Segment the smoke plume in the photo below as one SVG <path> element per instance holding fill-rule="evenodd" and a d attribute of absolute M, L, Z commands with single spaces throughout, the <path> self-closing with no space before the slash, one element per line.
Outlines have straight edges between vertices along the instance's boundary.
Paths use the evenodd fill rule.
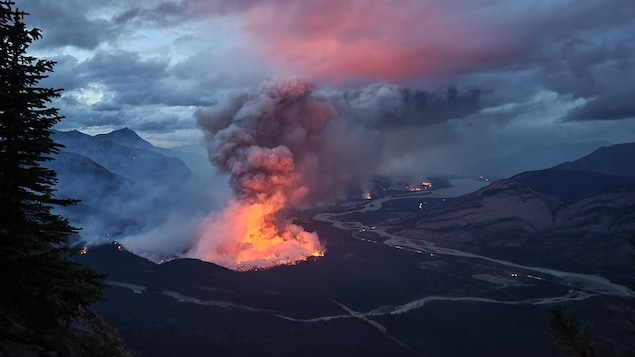
<path fill-rule="evenodd" d="M 317 99 L 312 95 L 314 88 L 312 83 L 299 79 L 280 79 L 276 81 L 265 81 L 253 92 L 237 94 L 214 107 L 196 112 L 197 123 L 204 133 L 204 140 L 211 162 L 221 171 L 229 175 L 229 183 L 235 198 L 223 212 L 211 214 L 202 225 L 199 243 L 189 252 L 190 256 L 213 262 L 237 270 L 242 270 L 291 263 L 324 253 L 324 248 L 319 241 L 317 233 L 309 232 L 291 222 L 285 215 L 290 209 L 310 206 L 342 197 L 350 188 L 363 186 L 370 178 L 374 167 L 372 149 L 373 136 L 366 131 L 350 127 L 342 120 L 337 120 L 336 110 L 331 104 Z"/>

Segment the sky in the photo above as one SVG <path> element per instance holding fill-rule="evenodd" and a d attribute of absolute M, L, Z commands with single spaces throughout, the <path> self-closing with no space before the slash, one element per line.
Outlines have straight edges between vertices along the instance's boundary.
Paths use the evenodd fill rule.
<path fill-rule="evenodd" d="M 541 156 L 575 144 L 579 151 L 602 145 L 635 141 L 635 1 L 629 0 L 374 0 L 259 0 L 108 0 L 15 0 L 19 8 L 31 14 L 24 21 L 43 30 L 43 39 L 32 44 L 30 54 L 58 62 L 45 86 L 65 89 L 62 97 L 54 102 L 66 118 L 56 128 L 98 134 L 128 126 L 157 146 L 198 145 L 203 134 L 197 126 L 196 114 L 224 105 L 231 98 L 256 88 L 264 81 L 280 78 L 301 78 L 314 84 L 313 96 L 334 106 L 341 121 L 364 128 L 377 150 L 379 173 L 425 174 L 426 170 L 454 171 L 487 159 L 542 150 Z"/>

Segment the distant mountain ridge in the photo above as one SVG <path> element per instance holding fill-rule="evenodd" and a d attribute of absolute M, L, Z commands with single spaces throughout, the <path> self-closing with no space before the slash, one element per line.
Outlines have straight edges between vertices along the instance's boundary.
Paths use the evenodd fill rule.
<path fill-rule="evenodd" d="M 619 144 L 607 147 L 602 147 L 592 153 L 572 162 L 566 162 L 554 167 L 554 169 L 560 169 L 586 172 L 590 172 L 609 175 L 620 176 L 635 177 L 635 143 L 627 143 L 623 144 Z"/>
<path fill-rule="evenodd" d="M 76 132 L 67 132 L 55 131 L 53 135 L 54 140 L 64 145 L 62 152 L 72 152 L 86 157 L 102 166 L 115 174 L 135 180 L 163 181 L 168 180 L 186 180 L 191 177 L 192 173 L 183 162 L 178 159 L 166 156 L 150 149 L 154 148 L 150 143 L 138 137 L 136 133 L 128 129 L 122 129 L 111 133 L 92 136 Z M 134 146 L 129 146 L 123 143 L 128 143 Z"/>
<path fill-rule="evenodd" d="M 526 146 L 517 151 L 507 155 L 493 158 L 485 159 L 478 162 L 464 170 L 474 175 L 483 175 L 488 177 L 497 179 L 509 177 L 524 171 L 540 170 L 554 166 L 566 161 L 573 160 L 592 152 L 600 147 L 610 145 L 610 143 L 603 141 L 591 141 L 575 143 L 564 142 L 552 144 L 538 144 Z"/>
<path fill-rule="evenodd" d="M 602 147 L 583 157 L 573 161 L 560 164 L 548 169 L 522 173 L 510 179 L 525 183 L 536 191 L 556 196 L 566 202 L 572 202 L 591 194 L 621 187 L 635 182 L 635 143 L 621 144 L 606 147 Z"/>
<path fill-rule="evenodd" d="M 126 127 L 123 128 L 113 131 L 109 133 L 95 135 L 93 139 L 100 141 L 111 141 L 121 145 L 127 146 L 133 148 L 138 148 L 153 151 L 159 149 L 153 145 L 149 142 L 143 139 L 134 131 Z"/>

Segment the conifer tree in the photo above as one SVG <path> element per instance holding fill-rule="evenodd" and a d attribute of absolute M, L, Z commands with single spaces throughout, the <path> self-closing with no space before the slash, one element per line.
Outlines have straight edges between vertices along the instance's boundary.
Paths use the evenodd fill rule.
<path fill-rule="evenodd" d="M 51 139 L 51 128 L 62 119 L 57 108 L 50 107 L 52 99 L 60 96 L 61 89 L 42 88 L 38 83 L 52 72 L 55 62 L 36 58 L 27 54 L 27 49 L 32 42 L 41 38 L 41 32 L 38 28 L 28 29 L 23 21 L 26 14 L 14 8 L 14 3 L 9 0 L 0 0 L 0 242 L 0 312 L 12 311 L 22 320 L 35 322 L 42 326 L 54 324 L 72 316 L 80 305 L 87 305 L 99 299 L 103 289 L 99 274 L 68 259 L 78 251 L 69 245 L 69 237 L 78 231 L 64 218 L 52 212 L 55 205 L 65 206 L 75 204 L 75 200 L 55 198 L 56 172 L 43 166 L 44 162 L 52 160 L 62 147 Z"/>

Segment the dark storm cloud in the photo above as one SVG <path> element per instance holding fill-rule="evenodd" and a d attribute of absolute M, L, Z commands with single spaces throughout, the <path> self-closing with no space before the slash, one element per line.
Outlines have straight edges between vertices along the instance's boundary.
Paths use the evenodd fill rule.
<path fill-rule="evenodd" d="M 560 71 L 551 71 L 552 77 L 547 81 L 547 86 L 564 95 L 568 95 L 573 99 L 584 98 L 587 102 L 570 111 L 563 119 L 567 121 L 608 120 L 615 120 L 635 118 L 635 106 L 632 98 L 635 93 L 635 48 L 633 44 L 635 40 L 635 35 L 624 34 L 616 34 L 614 39 L 598 39 L 594 42 L 588 41 L 576 43 L 562 49 L 563 54 Z M 635 34 L 635 25 L 630 28 Z"/>
<path fill-rule="evenodd" d="M 87 84 L 85 78 L 85 73 L 81 73 L 78 69 L 79 65 L 79 61 L 76 57 L 69 55 L 58 55 L 56 56 L 51 56 L 47 59 L 57 62 L 54 68 L 54 72 L 49 74 L 49 77 L 43 80 L 42 84 L 48 86 L 55 88 L 60 88 L 66 90 L 72 90 L 83 87 Z"/>
<path fill-rule="evenodd" d="M 598 94 L 584 104 L 569 111 L 564 118 L 565 121 L 613 120 L 635 118 L 635 86 L 633 83 L 634 77 L 628 84 L 622 83 L 616 84 L 615 88 L 606 91 Z M 620 84 L 625 86 L 620 88 Z"/>
<path fill-rule="evenodd" d="M 132 104 L 141 105 L 161 103 L 162 95 L 158 93 L 161 89 L 161 83 L 167 75 L 168 62 L 160 59 L 142 59 L 138 53 L 125 51 L 117 51 L 113 52 L 97 51 L 93 57 L 77 66 L 78 72 L 89 82 L 97 82 L 107 87 L 113 96 L 112 100 L 119 104 Z"/>
<path fill-rule="evenodd" d="M 508 68 L 500 71 L 499 81 L 503 87 L 507 75 L 514 76 L 520 72 L 531 72 L 531 76 L 527 76 L 525 85 L 550 90 L 561 95 L 561 100 L 584 100 L 582 104 L 571 110 L 562 119 L 566 121 L 608 120 L 626 119 L 635 117 L 635 107 L 631 98 L 635 92 L 634 79 L 635 66 L 635 2 L 626 0 L 603 1 L 581 1 L 574 4 L 554 2 L 552 6 L 516 23 L 515 27 L 510 28 L 510 32 L 519 34 L 525 48 L 511 59 Z M 516 85 L 512 90 L 516 91 L 522 86 Z M 498 89 L 494 84 L 494 92 Z"/>
<path fill-rule="evenodd" d="M 165 132 L 174 129 L 195 127 L 189 113 L 185 115 L 189 118 L 189 123 L 179 118 L 170 108 L 210 105 L 210 92 L 199 89 L 191 79 L 183 79 L 172 73 L 168 61 L 156 58 L 142 58 L 137 52 L 119 51 L 98 51 L 91 57 L 81 62 L 71 56 L 52 57 L 58 62 L 55 71 L 44 84 L 53 87 L 66 89 L 60 104 L 63 114 L 68 118 L 63 125 L 95 126 L 114 127 L 127 125 L 134 129 L 140 130 Z M 96 102 L 88 104 L 82 101 L 81 92 L 88 89 L 102 94 Z"/>
<path fill-rule="evenodd" d="M 377 129 L 391 129 L 421 127 L 425 127 L 478 113 L 484 107 L 481 99 L 486 93 L 481 89 L 460 90 L 454 87 L 438 91 L 428 91 L 381 83 L 374 83 L 362 89 L 354 90 L 333 91 L 326 95 L 334 104 L 341 116 L 345 116 L 357 121 L 366 126 Z"/>
<path fill-rule="evenodd" d="M 584 99 L 584 103 L 573 109 L 562 119 L 566 121 L 615 120 L 627 119 L 635 117 L 635 109 L 632 98 L 635 93 L 634 81 L 635 61 L 635 2 L 623 2 L 618 1 L 615 5 L 597 12 L 597 16 L 587 13 L 587 27 L 580 27 L 578 32 L 566 33 L 569 37 L 563 35 L 556 37 L 546 45 L 536 50 L 533 59 L 533 65 L 539 69 L 536 80 L 541 82 L 545 88 L 554 91 L 571 100 Z M 578 19 L 580 26 L 582 20 Z"/>
<path fill-rule="evenodd" d="M 46 49 L 67 46 L 73 46 L 83 49 L 96 49 L 100 43 L 114 40 L 120 35 L 122 30 L 109 20 L 101 18 L 90 18 L 86 15 L 97 6 L 98 2 L 75 0 L 54 1 L 42 0 L 16 1 L 19 7 L 30 14 L 28 21 L 29 25 L 43 29 L 44 38 L 33 45 L 37 48 Z"/>
<path fill-rule="evenodd" d="M 112 22 L 119 26 L 137 26 L 141 25 L 162 26 L 173 26 L 192 21 L 204 19 L 210 16 L 233 14 L 242 12 L 251 7 L 256 3 L 252 0 L 235 0 L 231 1 L 215 0 L 188 0 L 156 1 L 148 0 L 146 1 L 139 1 L 129 4 L 130 8 L 120 12 L 112 18 Z"/>
<path fill-rule="evenodd" d="M 78 106 L 72 105 L 66 107 L 66 109 L 60 112 L 66 118 L 55 128 L 59 130 L 69 130 L 78 128 L 93 127 L 120 128 L 128 125 L 127 124 L 128 118 L 117 111 L 94 111 L 86 110 Z"/>
<path fill-rule="evenodd" d="M 95 108 L 95 106 L 86 106 L 79 104 L 65 105 L 64 108 L 60 113 L 66 117 L 56 128 L 59 130 L 70 130 L 80 128 L 85 131 L 85 128 L 96 128 L 106 132 L 125 127 L 128 127 L 134 130 L 146 133 L 168 133 L 176 130 L 185 129 L 195 129 L 195 124 L 191 118 L 190 114 L 180 107 L 175 107 L 168 110 L 162 106 L 131 107 L 129 106 L 123 108 L 123 110 L 107 110 L 103 108 Z M 70 99 L 70 101 L 76 101 L 76 99 Z"/>
<path fill-rule="evenodd" d="M 144 8 L 136 8 L 120 16 L 129 20 L 133 18 L 162 23 L 184 21 L 204 17 L 211 15 L 220 15 L 241 12 L 255 5 L 258 2 L 251 0 L 235 0 L 231 1 L 215 0 L 176 0 L 172 1 L 163 1 L 151 2 Z"/>

